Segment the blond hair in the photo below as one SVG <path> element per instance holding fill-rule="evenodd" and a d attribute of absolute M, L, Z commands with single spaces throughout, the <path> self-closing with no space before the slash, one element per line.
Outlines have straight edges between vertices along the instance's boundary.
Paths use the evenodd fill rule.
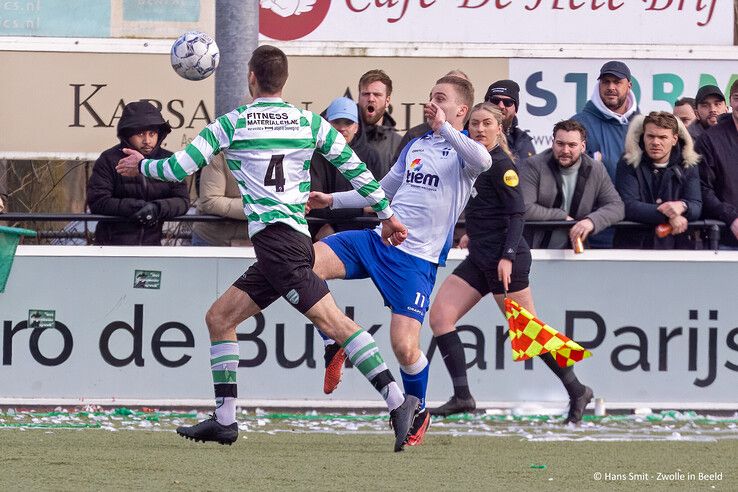
<path fill-rule="evenodd" d="M 502 113 L 497 106 L 487 102 L 483 102 L 474 106 L 469 113 L 470 117 L 474 112 L 482 110 L 486 111 L 494 117 L 499 126 L 499 130 L 497 143 L 503 151 L 510 159 L 514 161 L 513 153 L 510 150 L 502 123 L 503 123 L 504 117 Z"/>

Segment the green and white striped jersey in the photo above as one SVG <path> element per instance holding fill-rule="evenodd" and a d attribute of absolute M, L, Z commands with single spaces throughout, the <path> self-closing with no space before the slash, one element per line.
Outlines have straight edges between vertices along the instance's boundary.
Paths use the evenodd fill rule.
<path fill-rule="evenodd" d="M 326 120 L 310 111 L 300 109 L 277 98 L 258 98 L 251 104 L 240 107 L 220 117 L 201 131 L 191 144 L 164 160 L 143 159 L 140 164 L 140 171 L 146 176 L 167 181 L 181 181 L 209 163 L 212 157 L 222 151 L 228 166 L 239 186 L 251 237 L 269 224 L 282 222 L 309 236 L 305 212 L 310 189 L 310 162 L 314 149 L 323 154 L 367 201 L 382 219 L 390 217 L 392 212 L 382 189 L 371 173 L 348 145 L 343 137 Z"/>

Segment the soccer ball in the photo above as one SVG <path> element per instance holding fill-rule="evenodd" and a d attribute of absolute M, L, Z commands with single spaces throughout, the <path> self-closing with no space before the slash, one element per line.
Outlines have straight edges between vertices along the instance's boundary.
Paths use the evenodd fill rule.
<path fill-rule="evenodd" d="M 220 56 L 219 49 L 214 39 L 204 33 L 196 31 L 190 31 L 185 33 L 176 40 L 172 46 L 171 51 L 171 64 L 176 73 L 186 79 L 195 81 L 205 79 L 213 73 L 218 65 Z"/>

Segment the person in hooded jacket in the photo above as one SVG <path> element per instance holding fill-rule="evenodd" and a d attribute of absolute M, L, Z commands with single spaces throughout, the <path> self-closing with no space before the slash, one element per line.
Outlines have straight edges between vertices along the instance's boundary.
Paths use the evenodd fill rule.
<path fill-rule="evenodd" d="M 618 161 L 623 152 L 626 133 L 632 119 L 639 112 L 635 95 L 632 89 L 632 78 L 630 70 L 625 63 L 618 61 L 609 61 L 601 67 L 598 83 L 590 99 L 581 111 L 572 117 L 586 128 L 587 135 L 586 150 L 587 154 L 602 161 L 614 183 Z"/>
<path fill-rule="evenodd" d="M 173 155 L 160 146 L 171 130 L 171 126 L 166 122 L 157 108 L 148 101 L 135 101 L 125 106 L 117 126 L 117 133 L 120 143 L 102 153 L 95 163 L 87 187 L 87 203 L 92 214 L 126 217 L 132 220 L 123 222 L 99 221 L 95 231 L 95 245 L 161 245 L 163 221 L 186 214 L 189 206 L 189 194 L 186 184 L 167 182 L 147 178 L 141 175 L 134 177 L 123 177 L 114 170 L 120 159 L 125 158 L 122 148 L 134 148 L 147 158 L 160 159 Z"/>
<path fill-rule="evenodd" d="M 648 230 L 619 229 L 615 236 L 614 247 L 636 249 L 695 249 L 695 238 L 687 232 L 688 221 L 696 221 L 700 217 L 702 206 L 701 188 L 698 166 L 701 157 L 695 152 L 692 139 L 683 123 L 669 112 L 652 112 L 645 116 L 638 116 L 633 120 L 626 137 L 625 152 L 618 164 L 616 187 L 622 198 L 625 206 L 625 220 L 633 221 L 652 225 Z"/>
<path fill-rule="evenodd" d="M 634 116 L 639 114 L 636 97 L 632 89 L 632 77 L 629 67 L 621 61 L 609 61 L 601 67 L 598 82 L 590 99 L 581 111 L 571 118 L 584 125 L 587 134 L 586 151 L 589 156 L 601 161 L 605 166 L 611 179 L 615 183 L 617 163 L 624 150 L 625 137 L 630 123 Z M 589 248 L 612 248 L 614 231 L 609 228 L 589 237 Z"/>

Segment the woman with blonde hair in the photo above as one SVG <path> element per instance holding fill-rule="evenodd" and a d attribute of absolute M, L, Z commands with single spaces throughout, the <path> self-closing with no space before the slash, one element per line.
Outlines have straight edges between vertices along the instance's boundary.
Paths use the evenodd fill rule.
<path fill-rule="evenodd" d="M 502 128 L 503 115 L 498 108 L 488 102 L 475 105 L 470 114 L 469 125 L 470 137 L 485 146 L 490 153 L 493 161 L 492 167 L 477 178 L 465 212 L 467 233 L 461 240 L 460 247 L 468 247 L 469 255 L 442 284 L 430 309 L 430 325 L 454 386 L 454 394 L 446 404 L 430 411 L 432 415 L 446 416 L 475 409 L 476 403 L 469 390 L 466 374 L 466 364 L 463 345 L 455 328 L 457 321 L 490 292 L 504 314 L 504 297 L 507 296 L 535 315 L 535 310 L 529 283 L 529 274 L 532 260 L 529 247 L 523 237 L 525 207 L 516 168 Z M 557 375 L 566 388 L 570 399 L 570 409 L 566 421 L 576 423 L 580 421 L 585 407 L 592 397 L 592 390 L 578 381 L 571 367 L 561 368 L 549 353 L 540 356 L 547 366 Z"/>

